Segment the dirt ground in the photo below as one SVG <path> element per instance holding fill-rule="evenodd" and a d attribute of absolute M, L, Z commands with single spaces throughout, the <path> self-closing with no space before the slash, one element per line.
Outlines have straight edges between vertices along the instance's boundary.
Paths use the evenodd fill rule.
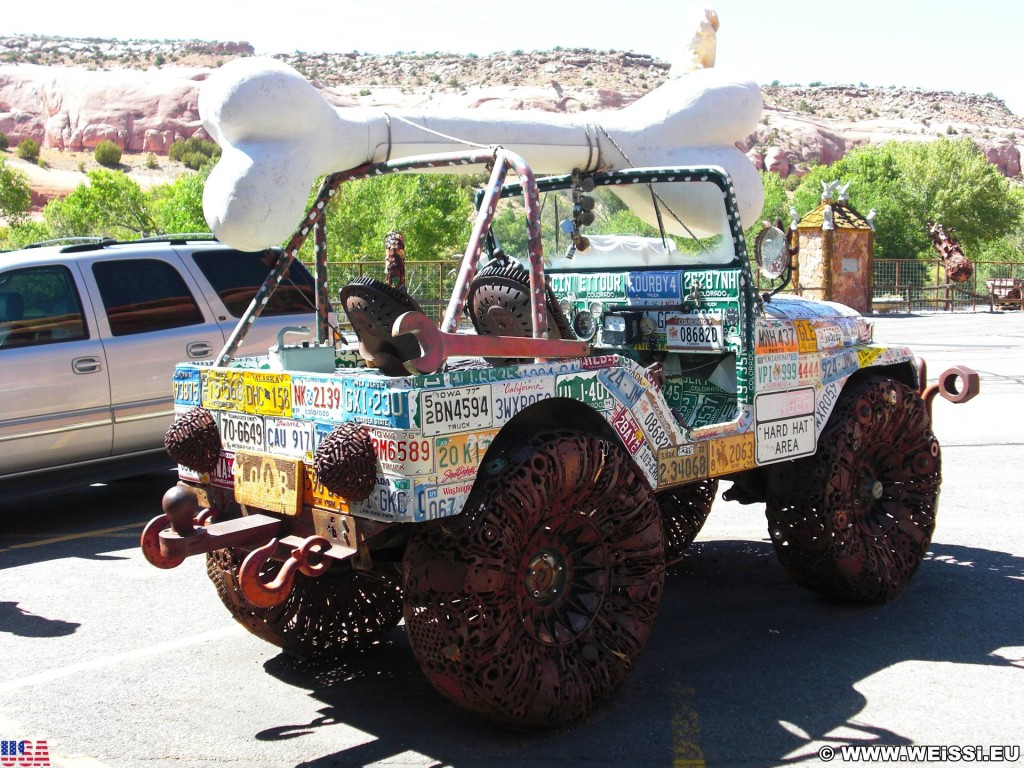
<path fill-rule="evenodd" d="M 39 210 L 51 199 L 65 196 L 87 180 L 86 173 L 102 168 L 95 160 L 92 152 L 77 152 L 43 148 L 40 152 L 40 163 L 31 163 L 18 159 L 13 146 L 2 153 L 8 166 L 26 174 L 31 185 L 33 210 Z M 154 155 L 155 168 L 147 167 L 149 153 L 123 153 L 119 169 L 128 174 L 144 189 L 160 184 L 169 183 L 187 170 L 182 164 L 172 161 L 166 156 Z"/>

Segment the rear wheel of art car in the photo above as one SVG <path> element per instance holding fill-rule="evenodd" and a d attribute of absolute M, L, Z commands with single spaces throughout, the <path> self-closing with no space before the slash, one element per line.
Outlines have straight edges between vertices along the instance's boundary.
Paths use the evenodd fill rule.
<path fill-rule="evenodd" d="M 254 608 L 244 599 L 238 585 L 238 574 L 246 552 L 233 549 L 223 549 L 207 554 L 207 572 L 220 598 L 236 620 L 258 637 L 299 657 L 315 662 L 332 660 L 351 652 L 364 649 L 391 631 L 401 621 L 402 597 L 398 577 L 381 574 L 358 572 L 336 566 L 315 579 L 297 572 L 292 590 L 281 605 L 271 608 Z M 281 564 L 270 560 L 261 575 L 266 581 L 273 577 Z"/>
<path fill-rule="evenodd" d="M 467 711 L 517 727 L 546 728 L 568 726 L 584 720 L 621 685 L 643 649 L 655 620 L 664 582 L 663 536 L 658 507 L 650 490 L 619 446 L 595 436 L 569 431 L 541 434 L 485 461 L 463 514 L 422 526 L 413 535 L 404 557 L 405 617 L 408 638 L 423 672 L 439 691 Z"/>
<path fill-rule="evenodd" d="M 706 479 L 699 482 L 660 492 L 656 496 L 661 512 L 664 529 L 666 565 L 678 562 L 701 530 L 710 512 L 717 491 L 718 483 L 717 479 Z"/>
<path fill-rule="evenodd" d="M 770 478 L 767 511 L 770 536 L 783 565 L 798 584 L 830 598 L 846 601 L 880 603 L 894 598 L 908 582 L 926 554 L 934 527 L 941 473 L 940 447 L 932 432 L 928 410 L 918 393 L 900 382 L 888 378 L 870 377 L 849 382 L 818 440 L 817 454 L 776 468 Z"/>

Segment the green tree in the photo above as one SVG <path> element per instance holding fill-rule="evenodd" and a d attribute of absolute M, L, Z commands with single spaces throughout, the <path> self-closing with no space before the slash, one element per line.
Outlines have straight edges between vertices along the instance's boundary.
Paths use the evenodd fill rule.
<path fill-rule="evenodd" d="M 81 185 L 65 198 L 50 202 L 44 210 L 44 218 L 56 237 L 85 236 L 108 236 L 121 239 L 152 235 L 158 230 L 150 213 L 147 197 L 138 184 L 124 173 L 103 169 L 88 172 L 89 183 Z"/>
<path fill-rule="evenodd" d="M 943 137 L 931 143 L 890 142 L 878 147 L 857 148 L 831 166 L 817 166 L 811 170 L 794 193 L 794 203 L 802 215 L 819 205 L 823 181 L 839 180 L 851 183 L 850 198 L 856 209 L 866 215 L 873 207 L 876 211 L 875 256 L 881 258 L 933 258 L 927 221 L 938 221 L 955 229 L 967 255 L 971 257 L 988 249 L 991 243 L 1004 239 L 1020 229 L 1024 208 L 1020 195 L 1014 193 L 1011 183 L 988 162 L 978 147 L 968 138 L 951 140 Z"/>
<path fill-rule="evenodd" d="M 0 215 L 13 225 L 17 225 L 24 220 L 28 213 L 31 202 L 31 189 L 28 177 L 21 171 L 7 166 L 6 159 L 0 156 Z"/>
<path fill-rule="evenodd" d="M 28 138 L 23 140 L 17 145 L 16 152 L 17 157 L 28 162 L 34 162 L 38 161 L 40 152 L 40 147 L 39 143 L 32 139 Z"/>
<path fill-rule="evenodd" d="M 188 173 L 179 177 L 172 183 L 155 187 L 151 190 L 148 201 L 150 211 L 157 228 L 161 233 L 176 233 L 205 232 L 210 230 L 203 213 L 202 202 L 203 191 L 206 179 L 212 169 L 212 165 L 208 164 L 196 173 Z"/>
<path fill-rule="evenodd" d="M 6 151 L 9 146 L 9 140 L 6 134 L 0 131 L 0 151 Z"/>
<path fill-rule="evenodd" d="M 457 177 L 448 175 L 408 174 L 394 174 L 386 177 L 349 182 L 342 185 L 329 206 L 327 220 L 327 238 L 330 258 L 344 261 L 367 260 L 384 262 L 383 244 L 386 233 L 393 229 L 401 230 L 405 236 L 407 259 L 417 261 L 444 260 L 463 250 L 470 233 L 472 206 Z"/>
<path fill-rule="evenodd" d="M 120 163 L 122 155 L 122 149 L 109 140 L 103 140 L 97 144 L 94 150 L 94 158 L 97 163 L 105 167 L 112 168 L 116 167 Z"/>
<path fill-rule="evenodd" d="M 15 225 L 11 226 L 5 233 L 0 227 L 0 250 L 12 250 L 22 248 L 28 245 L 50 239 L 55 236 L 45 222 L 30 219 L 26 219 Z"/>

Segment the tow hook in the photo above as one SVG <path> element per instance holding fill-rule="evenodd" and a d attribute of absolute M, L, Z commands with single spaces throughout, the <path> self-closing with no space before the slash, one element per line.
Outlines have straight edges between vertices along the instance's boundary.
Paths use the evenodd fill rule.
<path fill-rule="evenodd" d="M 249 603 L 258 608 L 271 608 L 282 604 L 291 591 L 297 570 L 310 577 L 318 577 L 330 567 L 330 560 L 323 555 L 333 546 L 326 538 L 314 535 L 308 537 L 292 550 L 276 575 L 268 582 L 263 581 L 261 574 L 264 567 L 277 551 L 280 544 L 276 538 L 249 553 L 241 565 L 238 578 L 238 588 Z"/>
<path fill-rule="evenodd" d="M 140 538 L 140 545 L 146 560 L 157 568 L 168 569 L 179 566 L 187 557 L 229 547 L 257 545 L 278 534 L 282 525 L 281 521 L 268 515 L 257 514 L 217 523 L 213 521 L 217 511 L 209 509 L 199 510 L 198 498 L 193 490 L 183 485 L 176 485 L 166 492 L 162 501 L 163 514 L 157 516 L 146 525 Z"/>

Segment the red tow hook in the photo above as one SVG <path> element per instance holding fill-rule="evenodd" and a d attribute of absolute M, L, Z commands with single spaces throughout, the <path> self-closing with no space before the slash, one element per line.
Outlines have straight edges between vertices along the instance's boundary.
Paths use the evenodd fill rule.
<path fill-rule="evenodd" d="M 216 512 L 209 509 L 199 510 L 198 498 L 191 488 L 178 484 L 165 493 L 162 503 L 164 513 L 152 519 L 146 526 L 140 538 L 140 545 L 146 560 L 156 567 L 166 569 L 177 567 L 189 556 L 229 547 L 256 545 L 278 534 L 282 524 L 279 520 L 267 515 L 258 514 L 211 524 Z"/>
<path fill-rule="evenodd" d="M 264 582 L 261 576 L 261 571 L 277 550 L 279 542 L 276 538 L 249 553 L 243 562 L 239 572 L 238 585 L 242 594 L 249 603 L 258 608 L 273 608 L 284 602 L 291 590 L 297 570 L 310 577 L 317 577 L 330 567 L 330 559 L 323 556 L 332 545 L 326 538 L 314 535 L 303 540 L 301 544 L 293 549 L 275 577 L 268 582 Z"/>
<path fill-rule="evenodd" d="M 927 385 L 927 366 L 923 359 L 918 360 L 919 390 L 930 415 L 935 396 L 939 394 L 945 399 L 955 404 L 965 403 L 972 399 L 980 393 L 980 376 L 972 369 L 963 365 L 953 366 L 942 373 L 935 384 Z"/>

